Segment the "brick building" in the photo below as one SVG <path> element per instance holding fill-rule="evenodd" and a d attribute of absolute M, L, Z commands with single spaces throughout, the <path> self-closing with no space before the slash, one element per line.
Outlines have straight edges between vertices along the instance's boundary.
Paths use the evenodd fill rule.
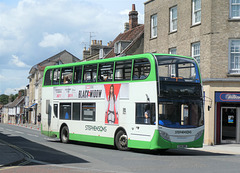
<path fill-rule="evenodd" d="M 204 89 L 205 103 L 205 144 L 211 145 L 225 143 L 240 143 L 240 29 L 240 2 L 237 0 L 150 0 L 145 3 L 144 52 L 168 53 L 194 57 L 199 62 L 201 71 Z"/>

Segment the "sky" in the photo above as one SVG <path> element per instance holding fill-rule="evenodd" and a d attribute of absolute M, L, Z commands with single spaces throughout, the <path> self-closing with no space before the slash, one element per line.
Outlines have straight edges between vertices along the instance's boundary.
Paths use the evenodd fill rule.
<path fill-rule="evenodd" d="M 82 51 L 85 45 L 88 49 L 90 40 L 90 31 L 92 36 L 92 40 L 101 40 L 105 46 L 109 41 L 113 41 L 118 34 L 124 32 L 124 24 L 129 19 L 128 14 L 134 3 L 138 12 L 138 22 L 144 24 L 144 3 L 147 0 L 0 0 L 0 94 L 16 94 L 20 89 L 24 89 L 29 82 L 28 78 L 31 67 L 48 58 L 64 50 L 65 50 L 82 60 Z"/>

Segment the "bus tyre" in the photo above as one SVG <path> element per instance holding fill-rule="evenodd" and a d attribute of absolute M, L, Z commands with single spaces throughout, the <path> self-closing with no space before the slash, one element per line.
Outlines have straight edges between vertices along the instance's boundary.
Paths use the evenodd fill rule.
<path fill-rule="evenodd" d="M 64 143 L 68 143 L 69 141 L 69 130 L 67 126 L 64 126 L 61 130 L 61 142 Z"/>
<path fill-rule="evenodd" d="M 115 139 L 115 144 L 117 148 L 118 149 L 122 151 L 127 151 L 128 149 L 128 139 L 127 135 L 124 131 L 120 130 L 121 131 L 117 132 Z"/>

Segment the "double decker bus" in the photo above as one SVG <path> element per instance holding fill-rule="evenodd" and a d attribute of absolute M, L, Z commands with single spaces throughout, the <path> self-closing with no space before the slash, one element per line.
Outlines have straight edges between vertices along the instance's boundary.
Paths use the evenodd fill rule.
<path fill-rule="evenodd" d="M 161 149 L 182 148 L 203 147 L 204 124 L 203 101 L 202 85 L 200 73 L 198 65 L 195 59 L 183 56 L 163 54 L 152 54 L 151 53 L 105 59 L 52 66 L 45 67 L 42 88 L 42 116 L 41 133 L 51 137 L 58 137 L 63 143 L 67 143 L 71 140 L 114 145 L 120 150 L 126 150 L 130 148 L 148 149 L 152 150 Z"/>

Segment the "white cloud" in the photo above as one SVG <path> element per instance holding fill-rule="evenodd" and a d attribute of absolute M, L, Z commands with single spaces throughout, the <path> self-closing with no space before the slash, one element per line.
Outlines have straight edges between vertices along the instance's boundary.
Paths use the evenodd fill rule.
<path fill-rule="evenodd" d="M 19 90 L 25 89 L 25 86 L 21 86 L 23 87 L 11 88 L 9 88 L 5 89 L 4 94 L 8 95 L 13 94 L 17 94 Z"/>
<path fill-rule="evenodd" d="M 30 66 L 21 61 L 18 56 L 14 55 L 12 55 L 12 60 L 11 58 L 10 63 L 17 66 L 18 67 L 25 67 L 29 68 Z"/>
<path fill-rule="evenodd" d="M 40 47 L 58 47 L 67 46 L 71 42 L 68 36 L 66 35 L 65 35 L 58 33 L 51 34 L 45 33 L 43 39 L 39 44 Z"/>
<path fill-rule="evenodd" d="M 4 79 L 5 77 L 1 75 L 0 74 L 0 79 Z"/>

